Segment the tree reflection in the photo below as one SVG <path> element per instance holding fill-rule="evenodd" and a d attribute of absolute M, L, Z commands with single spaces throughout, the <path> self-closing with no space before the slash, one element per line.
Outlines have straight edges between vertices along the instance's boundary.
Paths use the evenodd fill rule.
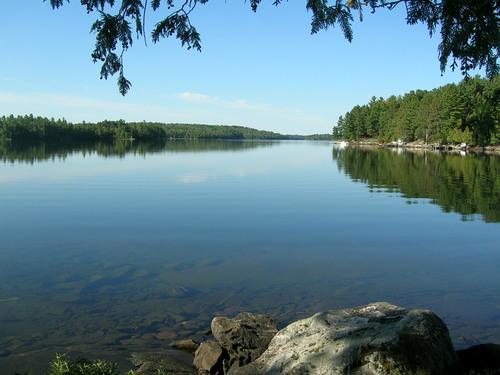
<path fill-rule="evenodd" d="M 364 182 L 372 191 L 400 191 L 404 197 L 411 199 L 425 198 L 438 205 L 446 212 L 454 212 L 462 214 L 464 220 L 473 220 L 475 215 L 479 215 L 485 222 L 500 222 L 500 157 L 496 155 L 471 155 L 463 156 L 459 154 L 427 152 L 422 151 L 418 152 L 406 151 L 399 153 L 389 149 L 355 148 L 338 149 L 334 147 L 332 151 L 332 157 L 337 162 L 338 168 L 355 181 Z"/>
<path fill-rule="evenodd" d="M 4 162 L 17 163 L 26 163 L 33 164 L 37 162 L 51 160 L 63 160 L 72 155 L 77 154 L 81 154 L 84 156 L 97 155 L 101 157 L 117 157 L 122 158 L 128 155 L 145 156 L 149 154 L 158 153 L 202 152 L 211 151 L 242 151 L 260 147 L 270 147 L 277 143 L 271 141 L 233 140 L 235 141 L 221 140 L 176 140 L 174 141 L 143 142 L 131 141 L 101 142 L 58 142 L 22 143 L 0 142 L 0 160 Z"/>

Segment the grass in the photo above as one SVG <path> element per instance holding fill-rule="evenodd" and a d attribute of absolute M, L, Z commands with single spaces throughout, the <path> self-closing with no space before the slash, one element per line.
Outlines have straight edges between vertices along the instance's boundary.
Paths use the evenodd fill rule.
<path fill-rule="evenodd" d="M 55 359 L 50 363 L 47 375 L 119 375 L 117 363 L 115 363 L 103 360 L 89 360 L 81 359 L 73 362 L 64 355 L 56 354 Z M 137 375 L 134 371 L 130 370 L 126 375 Z"/>

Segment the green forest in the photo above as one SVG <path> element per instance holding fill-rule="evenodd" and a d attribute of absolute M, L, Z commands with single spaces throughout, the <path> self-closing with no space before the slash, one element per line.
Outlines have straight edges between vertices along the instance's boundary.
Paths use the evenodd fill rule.
<path fill-rule="evenodd" d="M 477 77 L 468 79 L 456 84 L 449 84 L 430 91 L 420 90 L 412 91 L 401 96 L 392 96 L 386 99 L 373 97 L 367 105 L 358 105 L 339 118 L 337 124 L 333 129 L 333 135 L 334 139 L 357 140 L 373 139 L 382 142 L 389 142 L 400 139 L 406 142 L 421 142 L 431 144 L 443 144 L 464 143 L 481 146 L 500 144 L 500 76 L 496 77 L 490 80 Z"/>
<path fill-rule="evenodd" d="M 238 126 L 199 125 L 189 124 L 170 124 L 143 122 L 136 123 L 122 121 L 104 121 L 96 123 L 84 123 L 74 124 L 62 119 L 51 119 L 29 115 L 16 117 L 11 115 L 0 117 L 0 140 L 10 140 L 14 142 L 50 142 L 73 141 L 86 142 L 122 140 L 159 141 L 170 139 L 301 139 L 306 137 L 285 135 L 273 132 Z"/>
<path fill-rule="evenodd" d="M 279 133 L 238 126 L 150 123 L 146 122 L 130 123 L 123 121 L 104 121 L 96 123 L 84 123 L 74 124 L 62 119 L 55 120 L 31 115 L 17 116 L 0 116 L 0 162 L 24 162 L 29 163 L 56 158 L 63 159 L 75 153 L 81 153 L 85 156 L 95 153 L 104 157 L 123 157 L 128 154 L 142 154 L 157 152 L 198 152 L 210 150 L 225 151 L 237 151 L 251 148 L 272 146 L 272 142 L 257 142 L 271 140 L 332 140 L 332 134 L 292 135 L 284 135 Z M 224 140 L 230 140 L 233 142 L 220 142 Z"/>

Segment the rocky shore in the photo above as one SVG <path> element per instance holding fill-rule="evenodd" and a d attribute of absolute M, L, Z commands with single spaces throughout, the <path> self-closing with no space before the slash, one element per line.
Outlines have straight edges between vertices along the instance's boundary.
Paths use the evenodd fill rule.
<path fill-rule="evenodd" d="M 241 313 L 234 318 L 216 317 L 212 320 L 209 339 L 200 343 L 190 339 L 172 342 L 172 350 L 153 353 L 134 353 L 133 360 L 138 374 L 255 375 L 259 374 L 404 375 L 500 375 L 500 345 L 485 344 L 458 351 L 454 350 L 447 327 L 439 317 L 429 310 L 407 309 L 384 302 L 379 302 L 363 306 L 317 313 L 312 316 L 292 323 L 278 331 L 276 320 L 264 315 L 247 313 Z"/>
<path fill-rule="evenodd" d="M 372 146 L 403 149 L 426 150 L 446 151 L 457 152 L 466 152 L 483 153 L 500 154 L 500 145 L 480 146 L 474 146 L 458 144 L 436 144 L 426 143 L 422 141 L 409 142 L 401 143 L 395 142 L 383 143 L 376 140 L 368 139 L 367 140 L 351 141 L 349 143 L 350 145 L 363 146 Z"/>

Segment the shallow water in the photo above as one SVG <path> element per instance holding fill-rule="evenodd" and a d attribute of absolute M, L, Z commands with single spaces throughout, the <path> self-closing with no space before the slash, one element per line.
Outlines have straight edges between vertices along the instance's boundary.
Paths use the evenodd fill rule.
<path fill-rule="evenodd" d="M 317 311 L 385 300 L 405 306 L 432 309 L 446 321 L 456 348 L 483 342 L 500 342 L 500 157 L 492 156 L 459 155 L 348 148 L 343 150 L 328 142 L 171 142 L 162 147 L 101 147 L 69 151 L 45 147 L 2 150 L 0 168 L 0 373 L 12 373 L 14 369 L 40 372 L 56 351 L 123 360 L 130 352 L 167 347 L 174 338 L 204 335 L 214 314 L 231 315 L 243 310 L 269 313 L 284 324 Z"/>

